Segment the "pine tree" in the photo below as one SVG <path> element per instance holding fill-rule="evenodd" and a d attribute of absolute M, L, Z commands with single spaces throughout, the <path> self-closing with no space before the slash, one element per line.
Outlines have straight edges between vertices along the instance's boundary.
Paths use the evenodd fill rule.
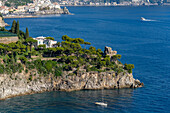
<path fill-rule="evenodd" d="M 29 38 L 29 32 L 27 27 L 26 30 L 26 39 Z"/>
<path fill-rule="evenodd" d="M 16 25 L 16 21 L 14 20 L 12 24 L 11 31 L 13 33 L 15 33 Z"/>
<path fill-rule="evenodd" d="M 19 21 L 17 21 L 16 26 L 16 30 L 15 28 L 16 31 L 15 32 L 18 36 L 19 34 Z"/>

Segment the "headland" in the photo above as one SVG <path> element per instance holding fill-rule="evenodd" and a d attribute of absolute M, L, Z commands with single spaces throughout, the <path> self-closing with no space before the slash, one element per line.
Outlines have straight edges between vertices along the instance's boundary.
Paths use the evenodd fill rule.
<path fill-rule="evenodd" d="M 29 36 L 28 28 L 26 28 L 26 32 L 19 30 L 19 21 L 14 21 L 10 30 L 2 29 L 1 27 L 1 31 L 10 33 L 18 36 L 18 40 L 13 42 L 5 43 L 0 43 L 0 100 L 4 99 L 27 94 L 40 93 L 46 91 L 66 91 L 85 90 L 108 89 L 133 88 L 143 87 L 141 86 L 145 85 L 138 80 L 139 79 L 134 79 L 132 72 L 134 65 L 132 64 L 123 64 L 118 60 L 121 59 L 121 55 L 111 48 L 106 46 L 103 53 L 102 49 L 97 49 L 91 45 L 91 43 L 84 40 L 80 38 L 72 38 L 66 35 L 62 36 L 62 42 L 54 41 L 54 37 L 41 37 L 43 36 L 33 38 Z"/>

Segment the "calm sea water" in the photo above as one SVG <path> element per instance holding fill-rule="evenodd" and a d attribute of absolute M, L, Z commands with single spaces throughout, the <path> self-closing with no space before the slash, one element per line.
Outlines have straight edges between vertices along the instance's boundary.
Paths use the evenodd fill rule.
<path fill-rule="evenodd" d="M 106 45 L 111 47 L 123 56 L 121 60 L 124 63 L 130 63 L 135 64 L 135 68 L 133 72 L 134 77 L 144 82 L 145 86 L 146 87 L 135 89 L 107 90 L 101 91 L 102 90 L 63 92 L 47 92 L 42 94 L 26 95 L 28 96 L 17 97 L 3 101 L 0 101 L 0 112 L 46 112 L 71 113 L 82 112 L 105 113 L 113 113 L 124 112 L 129 113 L 158 112 L 165 113 L 170 111 L 170 59 L 170 7 L 69 7 L 70 11 L 76 15 L 71 15 L 51 16 L 38 18 L 18 19 L 20 23 L 21 29 L 25 31 L 28 26 L 31 37 L 42 36 L 53 36 L 57 41 L 61 41 L 61 35 L 68 35 L 75 38 L 82 38 L 92 43 L 92 45 L 103 50 Z M 100 101 L 104 97 L 104 101 L 108 103 L 108 107 L 106 108 L 99 106 L 95 106 L 93 102 Z M 140 21 L 140 17 L 144 17 L 156 21 L 150 21 L 144 22 Z M 4 19 L 7 23 L 11 24 L 14 19 Z"/>

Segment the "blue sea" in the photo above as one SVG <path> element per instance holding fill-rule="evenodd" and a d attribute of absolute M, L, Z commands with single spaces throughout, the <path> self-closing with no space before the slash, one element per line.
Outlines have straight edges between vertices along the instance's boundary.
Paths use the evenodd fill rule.
<path fill-rule="evenodd" d="M 0 101 L 0 112 L 38 112 L 75 113 L 81 112 L 86 113 L 158 113 L 156 112 L 165 113 L 170 113 L 170 7 L 166 6 L 152 6 L 148 7 L 142 6 L 144 7 L 67 7 L 73 15 L 63 15 L 34 18 L 16 19 L 14 20 L 19 20 L 20 24 L 20 29 L 24 31 L 27 26 L 29 30 L 30 36 L 34 37 L 41 36 L 51 36 L 56 38 L 54 39 L 61 42 L 62 35 L 67 35 L 73 38 L 82 38 L 86 41 L 91 42 L 94 47 L 104 50 L 104 46 L 109 46 L 118 51 L 122 56 L 121 63 L 127 63 L 134 64 L 135 68 L 133 71 L 134 78 L 138 79 L 143 82 L 144 82 L 145 86 L 141 88 L 133 89 L 126 89 L 104 90 L 103 92 L 100 90 L 87 90 L 68 92 L 47 92 L 40 94 L 29 95 L 8 99 L 4 101 Z M 94 105 L 94 102 L 103 100 L 108 103 L 108 107 L 103 107 Z M 4 19 L 8 24 L 12 24 L 13 19 Z M 152 21 L 140 21 L 141 16 Z"/>

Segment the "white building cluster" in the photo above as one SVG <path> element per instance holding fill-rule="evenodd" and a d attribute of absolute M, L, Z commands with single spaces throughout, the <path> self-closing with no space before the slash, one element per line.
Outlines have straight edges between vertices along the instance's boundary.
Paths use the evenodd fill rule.
<path fill-rule="evenodd" d="M 2 5 L 2 1 L 0 1 L 0 8 Z"/>
<path fill-rule="evenodd" d="M 33 3 L 35 6 L 44 8 L 45 7 L 49 7 L 50 9 L 54 8 L 58 9 L 56 8 L 60 9 L 60 5 L 57 3 L 53 3 L 49 0 L 34 0 Z"/>
<path fill-rule="evenodd" d="M 33 0 L 33 3 L 28 3 L 27 5 L 21 6 L 16 7 L 18 8 L 12 7 L 10 7 L 2 6 L 2 2 L 0 0 L 0 13 L 5 14 L 12 13 L 16 14 L 17 13 L 32 13 L 37 12 L 44 8 L 49 9 L 47 10 L 56 9 L 61 9 L 59 4 L 55 2 L 56 3 L 53 3 L 49 0 Z"/>

